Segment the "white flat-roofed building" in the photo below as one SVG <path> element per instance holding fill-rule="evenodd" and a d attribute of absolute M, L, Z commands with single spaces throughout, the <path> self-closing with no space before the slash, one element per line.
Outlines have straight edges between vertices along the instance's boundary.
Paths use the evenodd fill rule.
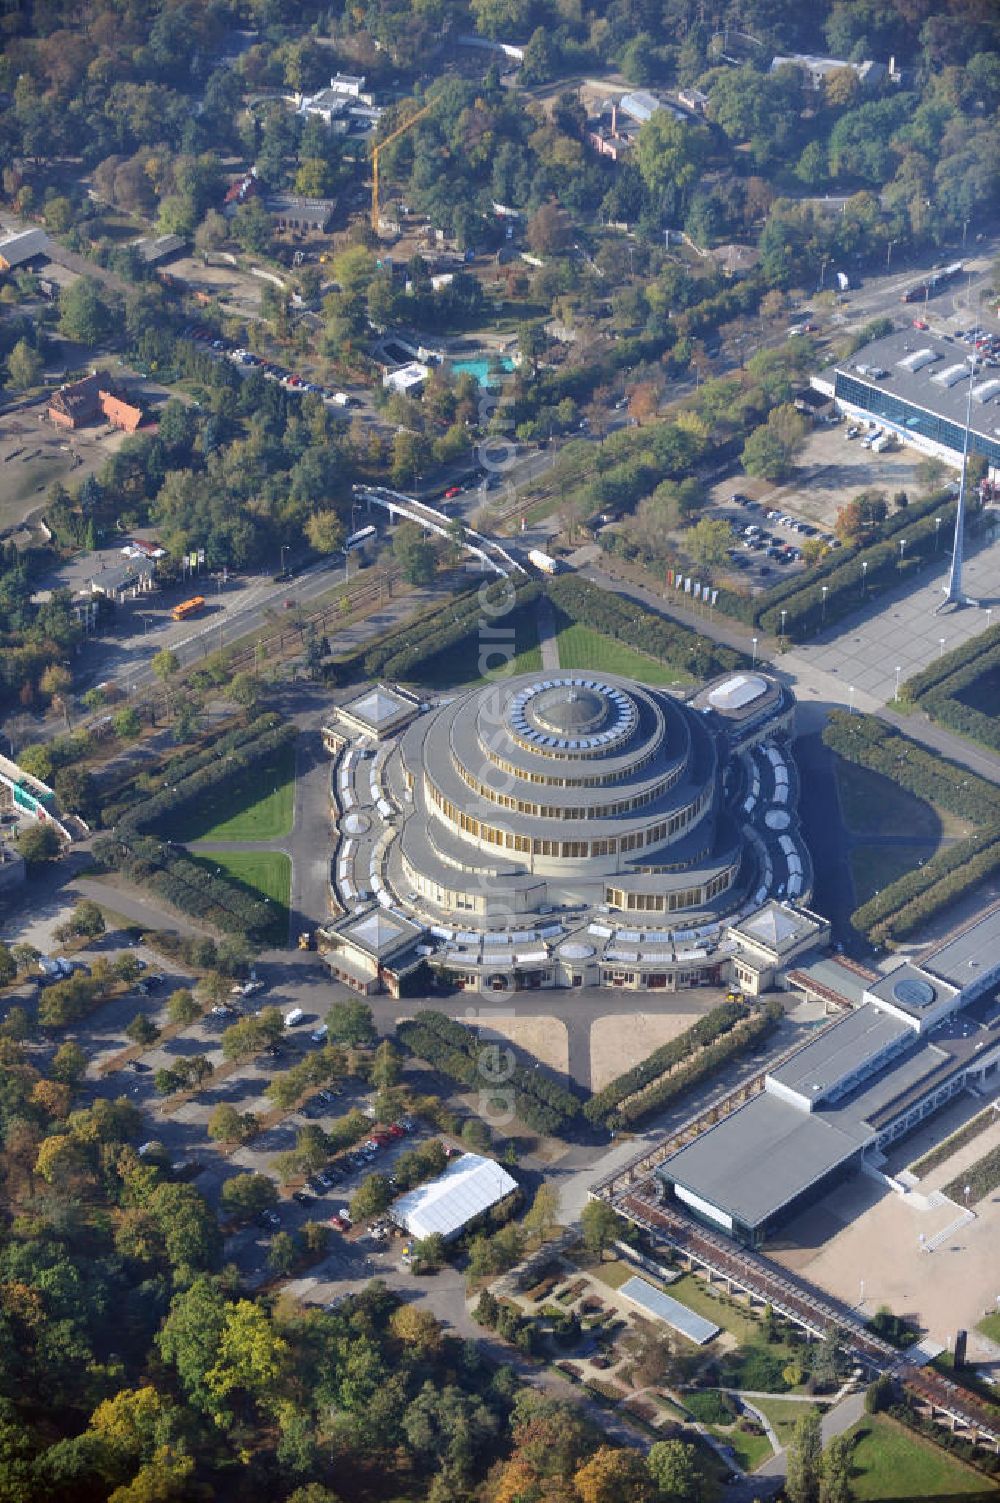
<path fill-rule="evenodd" d="M 468 1153 L 452 1161 L 438 1178 L 400 1197 L 391 1208 L 392 1219 L 410 1235 L 419 1240 L 438 1233 L 446 1242 L 457 1237 L 467 1226 L 515 1193 L 519 1187 L 513 1177 L 495 1161 L 476 1154 Z"/>
<path fill-rule="evenodd" d="M 430 374 L 430 367 L 420 361 L 412 361 L 393 370 L 384 372 L 383 384 L 387 389 L 405 394 L 413 394 L 422 389 Z"/>
<path fill-rule="evenodd" d="M 330 724 L 324 726 L 322 732 L 325 748 L 334 755 L 352 738 L 368 738 L 376 742 L 393 736 L 407 726 L 420 710 L 420 700 L 402 690 L 382 683 L 377 683 L 355 698 L 336 708 Z"/>

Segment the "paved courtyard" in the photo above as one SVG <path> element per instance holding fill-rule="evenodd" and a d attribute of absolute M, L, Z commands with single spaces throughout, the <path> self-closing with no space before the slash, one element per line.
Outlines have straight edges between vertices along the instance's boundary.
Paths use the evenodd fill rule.
<path fill-rule="evenodd" d="M 939 566 L 926 570 L 917 586 L 910 579 L 895 592 L 882 593 L 844 627 L 837 627 L 813 642 L 790 651 L 778 660 L 778 667 L 794 677 L 797 694 L 850 704 L 852 687 L 854 708 L 872 712 L 894 698 L 898 664 L 901 682 L 928 665 L 943 651 L 948 651 L 984 631 L 992 619 L 992 610 L 1000 604 L 1000 538 L 981 547 L 965 562 L 964 583 L 968 596 L 979 601 L 979 607 L 940 610 L 949 561 L 943 543 Z"/>
<path fill-rule="evenodd" d="M 1000 1143 L 999 1121 L 921 1179 L 912 1193 L 902 1196 L 858 1172 L 821 1201 L 790 1222 L 776 1246 L 768 1249 L 772 1257 L 871 1317 L 882 1304 L 919 1325 L 933 1343 L 949 1347 L 958 1328 L 967 1328 L 972 1359 L 995 1367 L 1000 1356 L 996 1346 L 973 1329 L 985 1313 L 997 1308 L 999 1293 L 996 1252 L 1000 1221 L 1000 1194 L 992 1193 L 971 1208 L 974 1215 L 939 1194 L 940 1188 Z M 907 1142 L 899 1147 L 904 1160 L 915 1146 Z"/>

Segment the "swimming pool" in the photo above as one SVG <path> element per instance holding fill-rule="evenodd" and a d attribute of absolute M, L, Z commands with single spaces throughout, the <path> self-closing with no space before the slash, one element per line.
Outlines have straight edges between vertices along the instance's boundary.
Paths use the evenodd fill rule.
<path fill-rule="evenodd" d="M 473 375 L 479 385 L 493 385 L 496 379 L 495 375 L 491 378 L 490 364 L 497 364 L 488 358 L 478 358 L 451 361 L 451 369 L 455 374 L 468 373 Z M 499 367 L 506 373 L 512 372 L 515 368 L 513 360 L 509 357 L 504 356 L 499 358 Z"/>

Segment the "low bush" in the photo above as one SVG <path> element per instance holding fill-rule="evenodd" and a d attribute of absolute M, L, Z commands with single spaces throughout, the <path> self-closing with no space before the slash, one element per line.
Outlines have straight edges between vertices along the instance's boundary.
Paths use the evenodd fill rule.
<path fill-rule="evenodd" d="M 468 1028 L 434 1010 L 419 1011 L 414 1018 L 399 1025 L 396 1035 L 406 1048 L 465 1086 L 479 1083 L 488 1094 L 492 1082 L 498 1095 L 513 1092 L 515 1113 L 526 1125 L 543 1134 L 560 1135 L 576 1123 L 581 1104 L 574 1095 L 538 1070 L 515 1065 L 510 1072 L 498 1078 L 496 1062 L 491 1055 L 481 1060 L 481 1056 L 496 1048 L 491 1044 L 481 1044 L 474 1029 Z"/>
<path fill-rule="evenodd" d="M 729 1425 L 737 1419 L 739 1414 L 738 1405 L 731 1395 L 714 1389 L 686 1391 L 681 1398 L 684 1406 L 693 1417 L 702 1423 L 712 1425 Z"/>

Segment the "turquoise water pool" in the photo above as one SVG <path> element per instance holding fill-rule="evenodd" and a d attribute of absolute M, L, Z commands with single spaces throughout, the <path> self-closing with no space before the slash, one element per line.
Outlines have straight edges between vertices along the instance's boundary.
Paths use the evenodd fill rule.
<path fill-rule="evenodd" d="M 494 385 L 495 377 L 491 378 L 490 364 L 496 364 L 487 358 L 476 359 L 456 360 L 451 362 L 451 368 L 455 374 L 468 373 L 473 375 L 479 385 Z M 513 360 L 505 356 L 499 359 L 500 368 L 506 373 L 512 372 L 515 368 Z"/>

